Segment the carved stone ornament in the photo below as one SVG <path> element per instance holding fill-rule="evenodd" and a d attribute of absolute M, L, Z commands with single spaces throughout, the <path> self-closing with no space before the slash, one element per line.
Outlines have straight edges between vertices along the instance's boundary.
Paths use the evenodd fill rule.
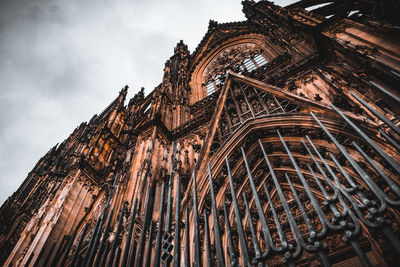
<path fill-rule="evenodd" d="M 204 76 L 203 83 L 207 83 L 207 81 L 211 80 L 218 74 L 224 74 L 227 68 L 231 68 L 234 66 L 242 64 L 243 60 L 252 56 L 256 54 L 260 54 L 263 50 L 255 44 L 251 43 L 244 43 L 246 44 L 241 44 L 233 46 L 228 47 L 223 50 L 214 58 L 211 61 L 206 68 Z"/>

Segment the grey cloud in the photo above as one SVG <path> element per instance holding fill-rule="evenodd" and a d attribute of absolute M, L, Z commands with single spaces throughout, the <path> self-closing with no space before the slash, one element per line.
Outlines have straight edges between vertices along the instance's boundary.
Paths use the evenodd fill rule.
<path fill-rule="evenodd" d="M 213 1 L 176 0 L 166 1 L 153 0 L 144 1 L 118 0 L 114 1 L 94 0 L 83 1 L 17 0 L 0 0 L 0 173 L 0 204 L 15 191 L 38 160 L 50 147 L 66 138 L 80 122 L 89 120 L 92 115 L 99 112 L 113 100 L 122 86 L 126 84 L 130 85 L 129 98 L 143 85 L 148 93 L 161 82 L 164 63 L 172 54 L 175 44 L 183 38 L 192 52 L 207 30 L 209 18 L 222 22 L 245 20 L 240 2 L 227 0 Z"/>

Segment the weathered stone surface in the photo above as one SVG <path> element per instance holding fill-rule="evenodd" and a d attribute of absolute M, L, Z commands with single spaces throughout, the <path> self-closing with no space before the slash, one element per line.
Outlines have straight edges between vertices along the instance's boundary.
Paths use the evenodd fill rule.
<path fill-rule="evenodd" d="M 291 262 L 313 266 L 321 264 L 322 255 L 305 248 L 297 256 L 295 250 L 300 245 L 291 223 L 295 222 L 304 241 L 320 252 L 319 242 L 328 246 L 327 255 L 332 263 L 347 266 L 360 263 L 352 247 L 356 241 L 374 266 L 391 266 L 399 259 L 399 250 L 374 226 L 368 225 L 364 220 L 376 220 L 398 237 L 400 217 L 396 185 L 400 184 L 396 167 L 400 159 L 396 144 L 387 139 L 385 134 L 399 144 L 400 137 L 394 128 L 381 120 L 357 100 L 356 95 L 395 125 L 399 125 L 400 106 L 396 101 L 400 79 L 400 47 L 398 27 L 364 16 L 345 18 L 341 13 L 333 19 L 324 18 L 323 11 L 309 12 L 300 7 L 308 7 L 305 0 L 284 9 L 267 1 L 243 1 L 243 8 L 247 21 L 228 23 L 210 22 L 208 31 L 192 54 L 181 40 L 165 65 L 161 83 L 147 96 L 141 91 L 125 104 L 128 87 L 124 87 L 112 103 L 88 122 L 82 123 L 66 140 L 52 148 L 35 166 L 21 186 L 0 208 L 0 263 L 6 266 L 23 266 L 106 265 L 144 264 L 157 265 L 161 260 L 166 265 L 200 261 L 214 264 L 222 258 L 218 255 L 218 236 L 222 243 L 225 264 L 235 261 L 240 265 L 253 264 L 260 259 L 259 250 L 266 251 L 269 246 L 266 242 L 241 148 L 245 154 L 262 203 L 273 245 L 280 246 L 286 239 L 289 246 L 263 259 L 270 266 Z M 298 169 L 302 173 L 332 225 L 343 223 L 346 227 L 315 237 L 311 230 L 321 231 L 323 223 L 299 177 Z M 310 114 L 314 114 L 387 198 L 377 198 L 371 186 Z M 387 160 L 351 127 L 332 107 L 331 103 L 358 125 L 373 142 L 394 161 Z M 346 212 L 335 218 L 335 209 L 342 213 L 347 204 L 361 221 L 363 230 L 353 237 L 354 228 Z M 337 181 L 350 190 L 354 201 L 340 202 L 340 197 L 333 197 L 338 187 Z M 279 184 L 274 183 L 259 144 L 263 145 Z M 287 179 L 292 181 L 304 208 L 302 212 Z M 308 152 L 312 145 L 310 139 L 322 157 L 314 159 Z M 215 196 L 210 194 L 208 165 L 212 176 Z M 383 202 L 388 204 L 377 213 L 373 210 Z M 202 214 L 212 210 L 210 218 L 204 222 Z M 278 187 L 282 189 L 287 205 L 282 202 Z M 355 213 L 355 203 L 359 203 L 362 213 Z M 303 212 L 308 214 L 311 227 L 305 222 Z M 224 221 L 224 203 L 230 220 Z M 210 253 L 210 257 L 199 255 L 200 249 Z M 193 172 L 196 178 L 196 198 L 194 194 Z M 390 11 L 387 15 L 379 13 L 380 18 L 391 17 Z M 237 210 L 235 204 L 232 192 L 237 195 Z M 367 205 L 361 204 L 364 198 L 370 200 Z M 243 194 L 249 199 L 248 205 L 242 198 Z M 177 196 L 181 209 L 176 210 Z M 356 145 L 366 152 L 366 158 Z M 229 180 L 230 172 L 233 178 L 232 185 Z M 237 223 L 239 214 L 243 224 Z"/>

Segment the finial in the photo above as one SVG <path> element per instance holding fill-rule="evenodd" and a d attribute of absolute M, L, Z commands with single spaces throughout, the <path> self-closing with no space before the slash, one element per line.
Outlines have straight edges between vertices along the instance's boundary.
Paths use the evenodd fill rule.
<path fill-rule="evenodd" d="M 215 28 L 218 24 L 218 22 L 214 20 L 209 20 L 209 23 L 208 28 L 211 29 Z"/>
<path fill-rule="evenodd" d="M 179 44 L 178 42 L 174 50 L 174 53 L 177 54 L 187 54 L 189 52 L 188 47 L 183 41 L 184 40 L 180 40 Z"/>

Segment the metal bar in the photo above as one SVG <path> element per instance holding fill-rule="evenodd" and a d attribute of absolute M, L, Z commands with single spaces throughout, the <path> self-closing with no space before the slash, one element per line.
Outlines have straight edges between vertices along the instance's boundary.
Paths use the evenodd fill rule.
<path fill-rule="evenodd" d="M 147 229 L 148 228 L 149 218 L 151 219 L 150 210 L 151 209 L 152 209 L 150 201 L 150 195 L 152 190 L 152 186 L 150 185 L 149 184 L 147 191 L 145 201 L 145 207 L 146 205 L 145 211 L 142 228 L 141 231 L 139 242 L 139 246 L 137 254 L 136 267 L 142 267 L 144 248 L 145 250 L 145 241 Z"/>
<path fill-rule="evenodd" d="M 150 221 L 150 222 L 148 238 L 146 256 L 145 265 L 146 267 L 150 267 L 151 261 L 152 242 L 153 228 L 153 220 Z"/>
<path fill-rule="evenodd" d="M 228 243 L 229 258 L 230 262 L 230 266 L 239 266 L 236 258 L 235 251 L 231 234 L 231 229 L 229 219 L 229 217 L 225 203 L 224 201 L 223 205 L 225 222 L 226 226 L 226 231 Z"/>
<path fill-rule="evenodd" d="M 333 213 L 334 218 L 336 219 L 340 218 L 341 214 L 338 210 L 336 206 L 333 202 L 333 198 L 332 200 L 326 193 L 326 195 L 324 194 L 325 199 L 326 203 L 329 207 Z M 320 183 L 319 179 L 310 165 L 308 163 L 306 164 L 309 170 L 321 191 L 323 191 L 320 189 L 324 187 Z M 330 181 L 329 180 L 325 173 L 323 173 L 324 178 L 328 181 Z"/>
<path fill-rule="evenodd" d="M 205 237 L 205 247 L 207 263 L 207 267 L 209 267 L 213 266 L 211 258 L 212 257 L 210 249 L 210 240 L 209 225 L 208 218 L 206 210 L 204 210 L 204 216 L 203 214 L 204 220 L 205 229 L 204 227 Z"/>
<path fill-rule="evenodd" d="M 379 129 L 379 131 L 384 138 L 399 152 L 400 152 L 400 144 L 399 144 L 393 139 L 384 132 L 383 130 Z"/>
<path fill-rule="evenodd" d="M 318 178 L 317 179 L 318 186 L 320 187 L 323 193 L 326 200 L 331 201 L 335 200 L 337 197 L 337 190 L 335 190 L 335 187 L 330 180 L 331 179 L 328 179 L 326 174 L 319 163 L 311 152 L 310 150 L 304 141 L 303 139 L 301 142 L 306 149 L 311 158 L 321 174 L 322 174 L 324 178 L 331 188 L 334 189 L 334 194 L 332 198 L 330 197 L 324 188 L 321 184 Z M 306 135 L 307 140 L 308 140 L 314 149 L 322 161 L 323 159 L 309 137 Z M 329 164 L 328 166 L 324 160 L 323 162 L 326 168 L 330 170 Z M 335 175 L 334 173 L 330 171 L 331 175 Z M 311 169 L 311 165 L 307 168 Z"/>
<path fill-rule="evenodd" d="M 261 256 L 261 250 L 259 242 L 257 238 L 256 231 L 252 220 L 252 216 L 250 210 L 245 193 L 246 192 L 242 192 L 243 200 L 245 204 L 246 210 L 247 215 L 251 232 L 252 240 L 255 252 L 255 256 L 256 258 L 260 258 Z M 263 263 L 262 262 L 258 262 L 257 265 L 257 267 L 263 267 Z"/>
<path fill-rule="evenodd" d="M 243 229 L 242 220 L 239 209 L 237 201 L 236 194 L 233 184 L 233 179 L 232 177 L 228 159 L 227 156 L 225 159 L 226 163 L 229 180 L 229 181 L 231 192 L 232 201 L 234 206 L 234 212 L 236 221 L 238 236 L 239 234 L 239 240 L 241 248 L 243 263 L 247 266 L 251 266 L 249 259 L 247 244 Z"/>
<path fill-rule="evenodd" d="M 97 267 L 100 265 L 100 261 L 102 257 L 103 253 L 108 237 L 110 229 L 110 223 L 111 223 L 114 211 L 112 209 L 111 211 L 106 224 L 100 245 L 95 262 L 93 266 L 96 267 Z M 96 256 L 96 255 L 97 254 L 93 255 Z"/>
<path fill-rule="evenodd" d="M 372 81 L 369 81 L 373 86 L 385 94 L 390 97 L 394 100 L 400 103 L 400 98 L 394 95 L 385 89 L 381 86 Z"/>
<path fill-rule="evenodd" d="M 185 267 L 190 267 L 190 239 L 189 234 L 190 236 L 189 229 L 189 208 L 187 205 L 186 209 L 186 213 L 185 228 Z"/>
<path fill-rule="evenodd" d="M 309 231 L 309 241 L 311 242 L 315 242 L 316 235 L 316 231 L 312 223 L 304 209 L 304 208 L 291 181 L 288 176 L 285 172 L 285 176 L 288 183 L 291 189 L 293 195 L 296 201 L 301 212 L 307 227 Z M 318 254 L 320 258 L 323 265 L 327 267 L 331 265 L 328 259 L 327 254 L 324 247 L 320 246 L 321 247 L 317 247 Z M 313 243 L 316 244 L 318 243 Z"/>
<path fill-rule="evenodd" d="M 120 213 L 119 220 L 116 231 L 114 239 L 112 245 L 108 262 L 107 267 L 111 267 L 113 264 L 114 257 L 115 255 L 115 251 L 117 244 L 118 237 L 120 233 L 122 225 L 124 213 L 125 206 L 125 202 L 122 206 Z"/>
<path fill-rule="evenodd" d="M 366 183 L 378 198 L 380 201 L 382 205 L 381 206 L 380 211 L 383 211 L 386 207 L 386 203 L 384 199 L 384 193 L 369 176 L 359 165 L 348 153 L 341 145 L 336 139 L 322 123 L 311 111 L 310 113 L 311 115 L 316 121 L 327 135 L 332 141 L 339 150 L 345 157 L 353 167 L 360 176 Z"/>
<path fill-rule="evenodd" d="M 394 247 L 400 251 L 400 243 L 397 238 L 394 237 L 390 228 L 380 223 L 376 224 L 364 219 L 362 214 L 353 200 L 347 197 L 352 203 L 357 213 L 362 221 L 366 224 L 372 227 L 378 227 L 382 228 L 385 236 L 393 243 Z M 371 185 L 366 181 L 368 185 L 381 202 L 379 209 L 371 208 L 368 209 L 372 217 L 380 216 L 381 217 L 375 219 L 379 222 L 383 222 L 384 219 L 378 214 L 382 213 L 386 208 L 386 201 L 393 204 L 393 201 L 387 198 L 386 194 L 384 194 L 378 186 L 378 190 L 371 188 Z M 368 260 L 360 248 L 357 242 L 350 240 L 351 244 L 365 266 L 368 266 Z M 360 153 L 368 160 L 369 157 L 366 154 L 354 141 L 353 144 Z M 341 167 L 332 154 L 330 153 L 331 158 L 332 158 L 338 167 Z M 370 203 L 370 200 L 364 198 L 363 203 Z M 336 176 L 334 178 L 340 188 L 341 186 Z M 375 182 L 371 182 L 372 186 L 376 186 Z M 325 164 L 326 164 L 319 154 L 318 154 Z M 327 169 L 331 171 L 329 165 Z M 328 130 L 327 134 L 330 134 Z M 315 146 L 313 150 L 316 150 Z M 395 201 L 394 204 L 398 204 Z M 323 124 L 319 122 L 320 125 Z"/>
<path fill-rule="evenodd" d="M 400 135 L 400 128 L 395 125 L 395 124 L 383 115 L 370 106 L 363 100 L 356 95 L 351 91 L 350 90 L 350 94 L 354 97 L 366 108 L 387 125 L 394 131 L 399 135 Z"/>
<path fill-rule="evenodd" d="M 387 224 L 382 227 L 382 231 L 386 238 L 390 241 L 397 252 L 399 255 L 400 253 L 400 243 L 396 235 L 388 224 Z"/>
<path fill-rule="evenodd" d="M 171 162 L 170 177 L 168 184 L 167 207 L 166 213 L 165 228 L 165 232 L 170 232 L 171 223 L 172 203 L 172 189 L 173 185 L 174 169 L 173 171 L 174 165 L 174 142 L 172 142 Z"/>
<path fill-rule="evenodd" d="M 281 245 L 284 250 L 287 250 L 289 244 L 287 241 L 281 225 L 278 217 L 274 207 L 274 203 L 273 203 L 265 183 L 263 183 L 263 187 L 268 201 L 270 205 L 271 210 L 275 224 L 279 236 L 280 242 L 281 240 Z"/>
<path fill-rule="evenodd" d="M 366 225 L 370 227 L 377 227 L 380 225 L 375 222 L 372 222 L 372 217 L 368 216 L 368 219 L 364 217 L 364 212 L 359 209 L 367 208 L 370 215 L 373 215 L 374 218 L 377 213 L 383 212 L 386 207 L 386 202 L 381 202 L 381 207 L 377 209 L 375 206 L 375 200 L 371 201 L 371 200 L 365 197 L 361 190 L 364 186 L 358 185 L 350 190 L 344 188 L 336 175 L 332 175 L 336 183 L 337 187 L 340 191 L 350 202 L 353 208 L 359 217 L 360 220 Z M 339 168 L 340 172 L 344 175 L 348 175 L 336 159 L 331 152 L 329 154 L 331 158 Z M 353 194 L 354 192 L 357 194 L 361 203 L 353 198 L 349 193 Z M 355 223 L 355 228 L 360 228 L 360 225 L 355 218 L 356 225 Z M 351 210 L 348 211 L 351 217 Z M 343 207 L 347 206 L 344 202 Z"/>
<path fill-rule="evenodd" d="M 319 163 L 314 156 L 304 141 L 302 139 L 302 142 L 308 153 L 312 159 L 325 180 L 334 191 L 334 196 L 331 198 L 324 195 L 326 203 L 328 204 L 333 214 L 335 221 L 339 221 L 339 228 L 343 228 L 346 224 L 342 217 L 347 215 L 347 213 L 353 218 L 352 212 L 348 209 L 347 205 L 343 200 L 343 199 L 339 193 L 338 187 L 333 185 L 330 179 Z M 336 175 L 332 170 L 325 160 L 321 155 L 311 140 L 307 135 L 306 137 L 308 141 L 325 167 L 336 182 L 338 179 Z M 317 183 L 320 188 L 322 187 L 321 182 L 320 184 L 319 179 L 310 165 L 307 162 L 307 166 L 314 179 Z M 338 210 L 334 202 L 339 198 L 340 206 L 342 206 L 344 212 L 340 213 Z"/>
<path fill-rule="evenodd" d="M 318 187 L 322 193 L 324 197 L 326 200 L 330 200 L 330 198 L 327 192 L 323 186 L 322 185 L 318 178 L 309 164 L 308 163 L 306 164 L 314 179 Z M 320 164 L 316 165 L 319 166 L 319 165 Z M 325 174 L 324 172 L 323 174 Z"/>
<path fill-rule="evenodd" d="M 353 141 L 352 143 L 353 145 L 356 149 L 367 161 L 378 173 L 386 182 L 393 191 L 397 196 L 400 196 L 400 188 L 392 179 L 388 177 L 380 167 L 371 159 L 357 143 Z M 396 205 L 400 205 L 400 202 L 396 201 Z"/>
<path fill-rule="evenodd" d="M 390 70 L 391 73 L 399 78 L 400 78 L 400 74 L 397 72 L 393 70 Z"/>
<path fill-rule="evenodd" d="M 78 257 L 79 251 L 79 249 L 81 246 L 85 237 L 87 229 L 88 229 L 88 224 L 87 222 L 84 228 L 80 239 L 79 240 L 78 244 L 76 248 L 72 259 L 71 262 L 70 266 L 75 266 L 75 263 Z"/>
<path fill-rule="evenodd" d="M 97 235 L 98 229 L 101 223 L 102 219 L 100 216 L 97 221 L 93 232 L 91 237 L 86 253 L 86 257 L 85 255 L 84 260 L 82 266 L 86 266 L 86 265 L 88 261 L 89 257 L 92 247 Z"/>
<path fill-rule="evenodd" d="M 119 265 L 121 254 L 122 252 L 121 247 L 118 247 L 115 261 L 114 262 L 113 267 L 118 267 Z"/>
<path fill-rule="evenodd" d="M 64 266 L 69 254 L 71 248 L 76 235 L 77 229 L 75 229 L 75 230 L 70 238 L 70 239 L 67 246 L 65 250 L 65 253 L 61 263 L 60 266 Z M 29 264 L 26 265 L 29 266 Z"/>
<path fill-rule="evenodd" d="M 110 214 L 109 214 L 107 222 L 105 227 L 100 246 L 97 253 L 98 254 L 97 258 L 95 253 L 95 262 L 94 267 L 96 267 L 100 265 L 102 266 L 105 265 L 106 258 L 109 247 L 108 236 L 109 236 L 110 228 L 110 224 L 111 224 L 114 211 L 115 210 L 111 210 Z M 111 195 L 109 199 L 111 199 L 112 196 Z"/>
<path fill-rule="evenodd" d="M 163 251 L 161 255 L 162 266 L 166 267 L 168 266 L 172 256 L 171 253 L 173 246 L 171 243 L 172 239 L 171 233 L 171 224 L 172 218 L 171 220 L 172 208 L 172 191 L 174 172 L 174 142 L 172 142 L 171 157 L 171 162 L 170 175 L 168 183 L 168 184 L 167 207 L 164 232 L 163 241 L 162 248 L 163 246 Z"/>
<path fill-rule="evenodd" d="M 56 243 L 57 242 L 53 242 L 53 243 L 50 249 L 48 254 L 47 255 L 43 264 L 43 266 L 46 266 L 48 262 L 49 261 L 52 254 L 54 250 Z"/>
<path fill-rule="evenodd" d="M 357 214 L 361 215 L 360 218 L 364 221 L 362 216 L 360 212 L 359 208 L 363 208 L 370 204 L 370 199 L 369 201 L 361 190 L 364 187 L 361 185 L 356 185 L 352 178 L 350 178 L 349 174 L 345 171 L 341 165 L 335 157 L 330 151 L 329 154 L 330 157 L 337 166 L 340 172 L 350 184 L 351 188 L 345 188 L 341 183 L 335 174 L 331 170 L 329 166 L 322 157 L 310 139 L 308 140 L 315 151 L 324 164 L 329 170 L 336 183 L 337 187 L 344 196 L 349 199 L 357 213 Z M 355 192 L 361 201 L 361 205 L 357 200 L 357 202 L 348 194 L 353 192 Z M 363 222 L 367 224 L 367 222 Z"/>
<path fill-rule="evenodd" d="M 196 174 L 194 169 L 193 172 L 193 210 L 194 230 L 194 267 L 200 267 L 202 266 L 200 258 L 201 257 L 200 248 L 200 236 L 199 238 L 200 233 L 199 229 L 198 212 L 197 193 Z"/>
<path fill-rule="evenodd" d="M 158 220 L 158 225 L 155 248 L 155 252 L 154 265 L 152 265 L 156 267 L 160 266 L 161 246 L 163 229 L 164 209 L 165 204 L 164 206 L 165 185 L 163 181 L 161 188 L 160 205 L 159 217 Z"/>
<path fill-rule="evenodd" d="M 295 199 L 303 217 L 309 232 L 310 241 L 313 242 L 316 236 L 316 232 L 314 227 L 306 211 L 305 211 L 300 199 L 289 177 L 287 175 L 286 177 L 287 181 L 291 189 L 293 195 Z"/>
<path fill-rule="evenodd" d="M 98 253 L 100 254 L 96 257 L 100 258 L 100 262 L 99 266 L 102 266 L 100 267 L 106 266 L 107 257 L 109 253 L 108 254 L 110 247 L 110 242 L 107 241 L 105 247 L 105 248 L 102 254 Z"/>
<path fill-rule="evenodd" d="M 397 162 L 385 152 L 369 137 L 355 124 L 345 115 L 338 109 L 332 104 L 331 103 L 331 107 L 349 124 L 366 142 L 383 158 L 393 167 L 396 172 L 400 174 L 400 164 Z"/>
<path fill-rule="evenodd" d="M 223 255 L 222 244 L 219 227 L 218 222 L 218 215 L 216 207 L 216 203 L 213 186 L 211 170 L 210 164 L 208 164 L 209 181 L 211 198 L 211 203 L 213 216 L 213 220 L 215 245 L 217 257 L 217 265 L 220 266 L 225 266 L 224 258 Z"/>
<path fill-rule="evenodd" d="M 289 222 L 294 237 L 297 244 L 297 248 L 295 252 L 285 253 L 285 259 L 287 259 L 288 263 L 292 261 L 294 262 L 294 258 L 298 257 L 301 253 L 301 249 L 300 245 L 309 251 L 314 251 L 316 247 L 311 247 L 306 245 L 303 239 L 299 229 L 295 220 L 292 214 L 286 199 L 284 195 L 279 182 L 265 152 L 263 147 L 263 154 L 268 164 L 269 169 L 275 185 L 275 189 L 276 189 Z M 271 210 L 275 213 L 273 207 L 273 203 L 265 183 L 262 183 L 268 199 L 271 205 Z M 285 175 L 286 179 L 290 179 L 289 178 L 286 172 Z M 279 224 L 279 219 L 278 222 Z"/>
<path fill-rule="evenodd" d="M 321 261 L 322 265 L 326 267 L 330 267 L 331 265 L 328 258 L 326 251 L 326 249 L 322 246 L 316 251 L 318 251 L 318 255 Z"/>
<path fill-rule="evenodd" d="M 337 184 L 338 188 L 346 197 L 352 204 L 354 209 L 361 220 L 365 225 L 375 228 L 383 229 L 384 235 L 387 225 L 383 223 L 385 220 L 382 216 L 383 212 L 386 207 L 386 203 L 382 203 L 380 208 L 376 209 L 372 203 L 375 202 L 368 199 L 361 193 L 362 186 L 357 186 L 355 189 L 363 203 L 362 205 L 358 205 L 358 204 L 343 188 L 340 182 L 329 166 L 317 151 L 316 151 L 318 155 L 326 166 L 329 171 Z M 355 229 L 349 236 L 346 232 L 346 236 L 342 237 L 348 239 L 354 236 L 357 236 L 359 232 L 361 227 L 358 221 L 354 216 L 351 210 L 347 207 L 346 203 L 342 199 L 339 194 L 339 199 L 346 212 L 350 215 L 352 220 L 355 225 Z M 343 173 L 343 171 L 340 165 L 335 158 L 331 152 L 330 156 Z M 368 216 L 364 217 L 364 213 L 359 209 L 368 207 Z M 398 244 L 397 238 L 394 238 L 393 241 Z M 393 236 L 391 233 L 390 236 Z M 388 238 L 390 241 L 390 237 Z"/>
<path fill-rule="evenodd" d="M 298 196 L 286 172 L 285 175 L 287 182 L 288 180 L 289 185 L 299 207 L 301 211 L 303 217 L 305 221 L 310 234 L 309 235 L 309 240 L 310 242 L 314 242 L 314 248 L 316 249 L 319 256 L 321 260 L 322 265 L 326 267 L 330 267 L 331 265 L 328 259 L 325 247 L 318 241 L 315 240 L 316 234 L 315 228 L 313 226 L 307 214 L 304 209 Z M 293 218 L 291 214 L 292 220 Z"/>
<path fill-rule="evenodd" d="M 83 258 L 82 256 L 79 256 L 77 262 L 76 266 L 84 266 L 82 264 L 84 259 Z"/>
<path fill-rule="evenodd" d="M 354 181 L 342 167 L 339 163 L 339 165 L 337 164 L 340 170 L 347 181 L 351 186 L 351 187 L 356 188 L 357 186 Z M 322 156 L 320 154 L 318 150 L 307 134 L 306 137 L 306 138 L 309 143 L 318 156 L 324 163 L 325 167 L 328 166 L 329 168 L 329 165 L 325 164 L 325 163 Z M 304 141 L 302 141 L 303 144 L 307 150 L 312 159 L 313 159 L 314 163 L 317 162 L 317 161 L 313 155 Z M 334 159 L 335 164 L 336 163 L 336 159 Z M 320 168 L 319 166 L 318 168 Z"/>
<path fill-rule="evenodd" d="M 56 265 L 58 260 L 59 260 L 59 256 L 60 252 L 64 246 L 65 240 L 66 240 L 66 236 L 65 234 L 60 244 L 57 249 L 54 257 L 50 265 L 50 266 L 54 266 Z"/>
<path fill-rule="evenodd" d="M 307 194 L 310 199 L 313 206 L 316 212 L 319 217 L 321 222 L 322 228 L 318 236 L 324 236 L 327 231 L 327 226 L 332 229 L 338 230 L 338 228 L 330 224 L 324 212 L 318 202 L 310 187 L 300 169 L 297 163 L 283 138 L 280 133 L 278 129 L 277 131 L 278 135 L 286 151 L 289 156 L 291 162 L 296 171 L 297 175 L 300 179 L 305 189 Z"/>
<path fill-rule="evenodd" d="M 112 188 L 115 189 L 117 180 L 118 180 L 119 174 L 120 173 L 116 173 L 113 183 Z"/>
<path fill-rule="evenodd" d="M 243 147 L 241 147 L 241 150 L 246 169 L 253 194 L 258 214 L 261 224 L 264 237 L 267 247 L 266 251 L 264 251 L 261 257 L 262 258 L 257 258 L 255 259 L 256 261 L 261 260 L 267 257 L 271 249 L 272 249 L 277 252 L 282 251 L 282 248 L 279 248 L 274 245 L 272 239 L 268 226 L 259 197 L 257 191 L 255 183 L 251 173 Z M 260 146 L 262 146 L 262 142 L 258 139 Z"/>
<path fill-rule="evenodd" d="M 362 250 L 359 244 L 356 240 L 350 240 L 350 243 L 360 260 L 363 265 L 363 266 L 368 267 L 372 267 L 372 266 L 365 254 Z"/>
<path fill-rule="evenodd" d="M 129 259 L 128 265 L 129 267 L 133 267 L 135 262 L 136 253 L 137 247 L 137 243 L 134 239 L 132 250 L 130 254 Z"/>
<path fill-rule="evenodd" d="M 180 177 L 181 176 L 177 175 L 177 181 L 175 209 L 175 226 L 174 233 L 175 231 L 174 238 L 174 259 L 173 266 L 175 267 L 179 267 L 180 265 L 180 220 L 181 222 L 180 213 L 180 194 L 181 182 Z"/>
<path fill-rule="evenodd" d="M 136 199 L 133 207 L 130 224 L 129 223 L 129 228 L 127 236 L 126 244 L 125 245 L 124 252 L 122 260 L 121 267 L 126 267 L 126 264 L 128 260 L 129 253 L 131 242 L 133 229 L 135 216 L 136 215 L 137 199 Z"/>
<path fill-rule="evenodd" d="M 90 252 L 87 263 L 86 267 L 92 266 L 95 255 L 96 257 L 97 246 L 100 239 L 101 233 L 102 224 L 102 220 L 101 220 L 93 243 Z M 111 211 L 111 215 L 113 212 L 114 211 Z"/>
<path fill-rule="evenodd" d="M 356 185 L 352 178 L 351 179 L 348 173 L 347 173 L 335 157 L 330 151 L 329 155 L 332 160 L 337 166 L 340 172 L 350 184 L 351 188 L 346 188 L 342 186 L 342 185 L 336 176 L 332 177 L 335 179 L 336 184 L 339 189 L 342 189 L 349 193 L 352 192 L 356 191 L 362 203 L 361 205 L 367 205 L 369 201 L 361 191 L 359 190 L 363 188 L 363 186 L 361 185 Z"/>

